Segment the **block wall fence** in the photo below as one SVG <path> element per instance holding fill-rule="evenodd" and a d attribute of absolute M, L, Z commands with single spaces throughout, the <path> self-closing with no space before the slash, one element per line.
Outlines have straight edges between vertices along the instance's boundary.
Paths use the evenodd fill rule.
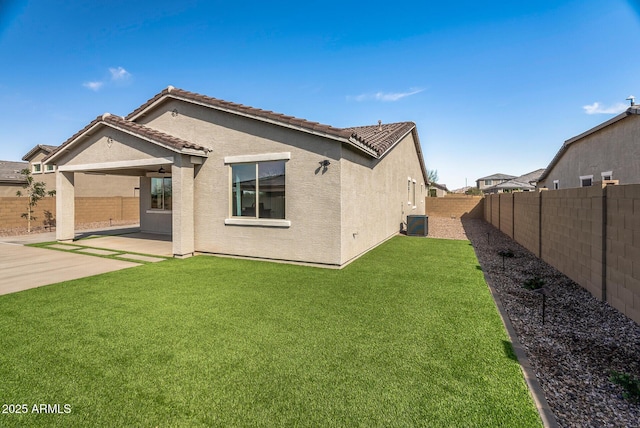
<path fill-rule="evenodd" d="M 485 198 L 484 219 L 549 264 L 553 266 L 601 300 L 605 301 L 640 324 L 640 185 L 609 185 L 603 187 L 598 185 L 593 187 L 491 195 Z"/>
<path fill-rule="evenodd" d="M 443 197 L 425 197 L 425 212 L 427 216 L 437 217 L 458 218 L 475 218 L 482 219 L 484 214 L 483 204 L 485 199 L 481 196 L 477 196 L 453 194 L 448 194 Z"/>
<path fill-rule="evenodd" d="M 139 197 L 121 197 L 75 197 L 75 225 L 97 222 L 124 221 L 139 222 Z M 20 228 L 26 228 L 26 219 L 22 218 L 21 214 L 27 212 L 27 197 L 0 197 L 0 230 L 6 230 Z M 50 212 L 55 221 L 56 215 L 56 197 L 45 197 L 38 202 L 34 215 L 37 219 L 32 222 L 32 228 L 41 228 L 45 225 L 46 211 Z"/>

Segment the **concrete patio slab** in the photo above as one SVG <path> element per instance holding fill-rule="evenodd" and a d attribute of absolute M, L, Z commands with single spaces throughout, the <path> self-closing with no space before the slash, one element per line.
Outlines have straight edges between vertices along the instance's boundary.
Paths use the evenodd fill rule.
<path fill-rule="evenodd" d="M 77 250 L 77 252 L 90 254 L 97 255 L 106 256 L 119 254 L 119 252 L 116 252 L 107 250 L 88 248 L 82 248 Z"/>
<path fill-rule="evenodd" d="M 121 254 L 117 257 L 119 258 L 136 260 L 148 262 L 160 262 L 166 260 L 165 258 L 153 257 L 135 254 L 134 254 L 124 253 L 126 254 Z"/>
<path fill-rule="evenodd" d="M 64 250 L 68 250 L 72 251 L 80 249 L 82 247 L 72 246 L 74 245 L 59 244 L 55 244 L 53 245 L 49 245 L 45 248 L 51 248 Z"/>
<path fill-rule="evenodd" d="M 46 285 L 123 269 L 140 265 L 137 263 L 119 260 L 103 259 L 97 264 L 94 256 L 52 250 L 5 243 L 0 243 L 0 295 L 6 294 Z"/>
<path fill-rule="evenodd" d="M 86 239 L 76 241 L 77 245 L 82 245 L 120 251 L 168 257 L 173 257 L 173 250 L 171 236 L 156 234 L 137 232 L 139 233 L 133 233 L 115 236 L 103 236 L 98 238 Z"/>

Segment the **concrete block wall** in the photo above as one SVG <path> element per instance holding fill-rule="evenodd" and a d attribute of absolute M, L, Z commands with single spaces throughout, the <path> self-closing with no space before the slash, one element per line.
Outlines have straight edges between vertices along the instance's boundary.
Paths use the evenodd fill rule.
<path fill-rule="evenodd" d="M 640 185 L 626 185 L 622 186 L 607 186 L 606 191 L 607 216 L 606 231 L 606 298 L 609 303 L 629 317 L 640 323 Z"/>
<path fill-rule="evenodd" d="M 425 197 L 425 210 L 427 216 L 434 217 L 459 218 L 484 218 L 484 199 L 482 196 L 462 195 L 453 194 L 455 195 L 447 195 L 443 197 Z"/>
<path fill-rule="evenodd" d="M 27 220 L 20 216 L 28 211 L 28 201 L 27 197 L 0 197 L 0 230 L 5 230 L 17 228 L 27 228 Z M 42 227 L 45 219 L 45 211 L 50 211 L 55 216 L 55 197 L 47 197 L 39 201 L 34 210 L 33 216 L 37 219 L 32 221 L 32 228 Z"/>
<path fill-rule="evenodd" d="M 75 225 L 79 224 L 110 221 L 128 221 L 135 222 L 139 221 L 139 197 L 124 197 L 116 196 L 99 198 L 89 197 L 75 197 Z M 20 228 L 26 228 L 27 222 L 20 215 L 27 211 L 27 197 L 1 197 L 0 202 L 0 230 L 6 230 Z M 56 219 L 56 197 L 46 197 L 40 200 L 35 208 L 36 221 L 32 221 L 32 228 L 44 226 L 45 211 L 49 211 Z"/>
<path fill-rule="evenodd" d="M 559 270 L 600 299 L 605 301 L 640 324 L 640 185 L 606 186 L 595 185 L 591 187 L 555 190 L 533 193 L 519 193 L 506 198 L 501 195 L 491 195 L 485 199 L 485 220 L 507 234 L 511 223 L 513 230 L 513 239 L 545 261 Z"/>
<path fill-rule="evenodd" d="M 541 238 L 542 243 L 541 258 L 562 272 L 601 300 L 605 299 L 604 290 L 603 275 L 603 188 L 594 187 L 565 189 L 540 193 L 542 206 L 541 219 Z"/>
<path fill-rule="evenodd" d="M 518 242 L 538 257 L 540 257 L 540 197 L 539 193 L 533 192 L 519 192 L 513 194 L 513 201 L 514 205 L 513 209 L 514 222 L 514 232 L 513 239 Z"/>
<path fill-rule="evenodd" d="M 513 217 L 513 194 L 509 193 L 503 193 L 498 195 L 499 205 L 500 208 L 499 229 L 504 233 L 513 239 L 514 218 Z"/>

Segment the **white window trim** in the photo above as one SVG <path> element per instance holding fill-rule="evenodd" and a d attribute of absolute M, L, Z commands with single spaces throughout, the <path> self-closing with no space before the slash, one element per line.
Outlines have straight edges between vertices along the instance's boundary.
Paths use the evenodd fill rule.
<path fill-rule="evenodd" d="M 291 226 L 291 221 L 284 219 L 270 219 L 248 218 L 243 218 L 235 217 L 225 219 L 224 224 L 227 225 L 259 226 L 266 227 L 287 227 L 287 228 Z"/>
<path fill-rule="evenodd" d="M 290 160 L 291 156 L 291 152 L 282 152 L 280 153 L 268 153 L 264 154 L 248 155 L 228 156 L 224 157 L 224 164 L 253 163 L 269 161 Z"/>
<path fill-rule="evenodd" d="M 229 202 L 229 218 L 225 218 L 224 225 L 231 225 L 254 226 L 289 228 L 291 225 L 291 221 L 286 219 L 248 218 L 244 217 L 233 216 L 232 207 L 232 190 L 233 180 L 231 167 L 229 169 L 229 190 L 228 194 Z M 283 161 L 290 160 L 291 156 L 291 152 L 283 152 L 281 153 L 274 153 L 255 155 L 250 155 L 228 156 L 224 158 L 225 165 L 229 165 L 245 163 L 255 163 L 257 168 L 258 162 L 279 161 Z M 286 208 L 285 213 L 286 216 Z"/>
<path fill-rule="evenodd" d="M 580 176 L 580 187 L 590 187 L 588 186 L 582 186 L 582 181 L 585 180 L 590 179 L 591 181 L 591 185 L 593 185 L 593 175 L 586 175 L 584 176 Z"/>
<path fill-rule="evenodd" d="M 601 177 L 603 181 L 604 179 L 605 176 L 609 176 L 611 181 L 613 178 L 613 176 L 612 171 L 607 171 L 605 172 L 601 172 Z"/>
<path fill-rule="evenodd" d="M 559 180 L 553 180 L 554 190 L 560 189 L 559 188 Z"/>
<path fill-rule="evenodd" d="M 47 165 L 43 165 L 43 172 L 46 173 L 50 173 L 55 172 L 55 165 L 51 164 L 45 164 Z"/>
<path fill-rule="evenodd" d="M 42 174 L 43 172 L 43 167 L 41 162 L 37 162 L 32 164 L 32 174 Z M 40 170 L 38 171 L 36 171 L 36 166 L 39 166 L 40 168 Z"/>

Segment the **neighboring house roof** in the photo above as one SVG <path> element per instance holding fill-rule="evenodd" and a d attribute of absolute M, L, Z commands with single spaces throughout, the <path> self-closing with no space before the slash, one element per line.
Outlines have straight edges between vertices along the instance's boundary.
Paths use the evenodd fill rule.
<path fill-rule="evenodd" d="M 475 181 L 486 180 L 508 180 L 516 178 L 516 176 L 509 175 L 505 174 L 498 173 L 488 176 L 479 178 Z"/>
<path fill-rule="evenodd" d="M 541 175 L 546 169 L 539 169 L 501 183 L 485 189 L 484 188 L 485 192 L 490 192 L 495 189 L 508 190 L 515 190 L 519 189 L 526 190 L 535 190 L 535 184 L 531 184 L 536 183 Z"/>
<path fill-rule="evenodd" d="M 47 154 L 49 154 L 59 147 L 58 146 L 39 144 L 34 147 L 26 154 L 22 157 L 22 160 L 27 161 L 29 161 L 38 151 L 42 151 L 46 153 Z"/>
<path fill-rule="evenodd" d="M 43 160 L 46 162 L 50 162 L 67 149 L 81 139 L 83 135 L 88 134 L 100 126 L 107 126 L 141 138 L 152 143 L 166 148 L 175 152 L 182 153 L 206 156 L 210 149 L 191 143 L 181 139 L 147 127 L 127 120 L 121 117 L 108 113 L 99 116 L 77 133 L 71 137 Z"/>
<path fill-rule="evenodd" d="M 635 105 L 630 107 L 624 112 L 580 134 L 565 141 L 547 167 L 544 173 L 539 177 L 538 181 L 544 180 L 555 166 L 564 154 L 572 144 L 580 141 L 586 137 L 597 132 L 630 116 L 635 115 L 640 115 L 640 106 Z"/>
<path fill-rule="evenodd" d="M 6 183 L 10 183 L 21 184 L 26 182 L 25 177 L 21 174 L 21 170 L 29 167 L 29 164 L 25 162 L 5 161 L 0 161 L 0 182 Z"/>
<path fill-rule="evenodd" d="M 449 191 L 445 184 L 442 184 L 434 183 L 433 182 L 429 184 L 431 186 L 447 192 L 449 192 Z"/>

